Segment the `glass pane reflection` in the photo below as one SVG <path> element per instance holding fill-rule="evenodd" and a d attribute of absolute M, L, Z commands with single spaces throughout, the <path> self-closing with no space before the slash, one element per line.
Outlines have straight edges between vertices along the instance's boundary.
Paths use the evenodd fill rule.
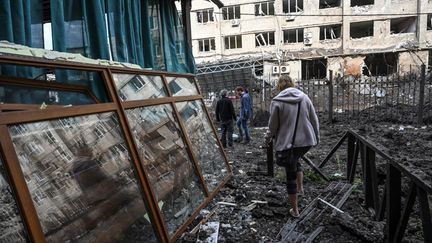
<path fill-rule="evenodd" d="M 152 76 L 125 74 L 113 74 L 114 81 L 121 100 L 123 101 L 130 100 L 138 100 L 158 98 L 165 97 L 167 96 L 163 83 L 161 76 Z"/>
<path fill-rule="evenodd" d="M 156 106 L 132 109 L 126 111 L 142 161 L 145 167 L 152 186 L 158 201 L 163 203 L 161 210 L 170 234 L 174 233 L 190 216 L 199 206 L 204 201 L 204 193 L 197 174 L 195 173 L 194 166 L 188 155 L 185 144 L 182 139 L 181 132 L 177 122 L 175 121 L 171 105 L 159 105 Z"/>
<path fill-rule="evenodd" d="M 8 182 L 5 169 L 3 163 L 0 156 L 0 242 L 24 242 L 28 241 L 27 233 L 25 230 L 22 219 L 19 213 L 17 204 L 12 194 L 12 191 Z"/>
<path fill-rule="evenodd" d="M 202 102 L 198 101 L 192 101 L 190 102 L 180 102 L 176 104 L 178 110 L 185 125 L 193 147 L 192 148 L 200 163 L 203 175 L 208 187 L 209 191 L 213 191 L 223 180 L 228 175 L 228 171 L 226 163 L 216 139 L 214 132 L 206 115 Z"/>
<path fill-rule="evenodd" d="M 166 77 L 168 84 L 170 90 L 173 96 L 183 96 L 194 95 L 198 95 L 198 91 L 195 85 L 195 84 L 194 80 L 190 78 L 176 77 Z"/>
<path fill-rule="evenodd" d="M 14 146 L 46 238 L 50 242 L 72 242 L 140 241 L 151 242 L 156 240 L 131 164 L 131 160 L 119 124 L 116 114 L 111 112 L 99 114 L 66 118 L 34 123 L 14 125 L 9 127 Z"/>

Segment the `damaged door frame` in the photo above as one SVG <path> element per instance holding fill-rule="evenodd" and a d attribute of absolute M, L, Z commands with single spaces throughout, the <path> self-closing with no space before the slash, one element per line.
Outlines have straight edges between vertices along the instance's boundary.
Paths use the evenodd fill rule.
<path fill-rule="evenodd" d="M 199 213 L 201 209 L 207 206 L 219 191 L 232 177 L 232 171 L 214 126 L 211 120 L 195 76 L 190 74 L 183 74 L 144 70 L 122 67 L 116 67 L 39 59 L 32 59 L 27 57 L 5 56 L 0 56 L 0 64 L 9 64 L 13 65 L 65 69 L 71 69 L 83 71 L 91 71 L 100 73 L 108 95 L 109 102 L 67 107 L 47 105 L 49 109 L 38 109 L 39 105 L 12 104 L 13 108 L 0 108 L 0 153 L 13 191 L 30 240 L 34 242 L 46 242 L 44 234 L 22 170 L 7 125 L 29 122 L 47 121 L 52 119 L 95 114 L 106 112 L 112 112 L 118 116 L 120 130 L 124 135 L 126 145 L 131 156 L 131 166 L 136 172 L 138 182 L 144 203 L 147 207 L 151 222 L 154 226 L 154 230 L 159 240 L 163 242 L 173 242 L 180 236 Z M 199 207 L 195 209 L 189 218 L 170 236 L 162 214 L 158 207 L 156 196 L 139 155 L 139 151 L 134 139 L 131 127 L 126 116 L 125 109 L 150 106 L 168 103 L 173 109 L 176 121 L 178 121 L 182 136 L 186 144 L 189 157 L 194 166 L 194 171 L 199 177 L 199 181 L 204 191 L 205 198 Z M 196 101 L 203 105 L 205 114 L 209 122 L 228 170 L 228 174 L 210 194 L 200 170 L 201 166 L 192 148 L 192 144 L 184 124 L 176 107 L 175 102 Z M 113 73 L 119 73 L 141 75 L 150 75 L 162 77 L 163 84 L 168 93 L 168 97 L 144 100 L 121 101 L 114 82 Z M 172 96 L 165 76 L 187 78 L 192 79 L 199 94 L 190 96 Z M 69 91 L 91 92 L 80 87 L 71 87 L 67 85 L 54 86 Z M 6 78 L 12 85 L 16 82 L 24 84 L 31 84 L 26 81 Z M 13 110 L 19 112 L 2 112 L 2 110 Z M 3 107 L 9 104 L 2 104 Z"/>

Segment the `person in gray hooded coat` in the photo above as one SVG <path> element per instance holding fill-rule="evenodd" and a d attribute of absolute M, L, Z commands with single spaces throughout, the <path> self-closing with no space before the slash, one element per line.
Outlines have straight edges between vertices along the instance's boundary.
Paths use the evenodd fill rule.
<path fill-rule="evenodd" d="M 319 143 L 319 122 L 312 103 L 308 96 L 298 89 L 294 88 L 294 84 L 292 80 L 289 76 L 285 75 L 279 78 L 278 85 L 279 94 L 273 98 L 270 107 L 270 116 L 268 124 L 268 130 L 266 136 L 266 142 L 269 143 L 273 138 L 275 152 L 281 152 L 293 148 L 293 161 L 290 161 L 290 166 L 285 167 L 287 180 L 287 191 L 292 209 L 290 211 L 291 215 L 295 217 L 299 217 L 299 211 L 297 203 L 297 192 L 303 193 L 303 176 L 301 164 L 299 162 L 299 158 L 309 151 L 309 149 Z M 298 117 L 297 126 L 294 144 L 292 144 L 297 117 Z"/>

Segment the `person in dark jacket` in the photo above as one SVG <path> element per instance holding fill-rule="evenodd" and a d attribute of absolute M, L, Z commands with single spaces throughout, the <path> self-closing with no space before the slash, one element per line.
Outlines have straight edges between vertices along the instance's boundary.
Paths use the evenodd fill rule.
<path fill-rule="evenodd" d="M 243 132 L 245 137 L 244 143 L 246 144 L 250 142 L 250 135 L 248 126 L 247 122 L 252 116 L 252 107 L 253 107 L 251 98 L 248 92 L 247 92 L 241 87 L 237 87 L 236 90 L 237 95 L 240 97 L 240 112 L 239 117 L 236 123 L 239 130 L 239 135 L 238 142 L 242 142 L 243 138 Z"/>
<path fill-rule="evenodd" d="M 236 117 L 233 104 L 231 100 L 227 97 L 227 91 L 228 90 L 224 89 L 220 92 L 221 99 L 217 102 L 216 109 L 216 120 L 221 123 L 221 131 L 222 129 L 221 141 L 224 148 L 225 148 L 227 144 L 227 139 L 228 141 L 228 146 L 231 147 L 233 146 L 233 122 L 236 118 Z M 228 139 L 227 137 L 228 134 Z"/>
<path fill-rule="evenodd" d="M 279 94 L 273 98 L 270 107 L 270 115 L 266 137 L 267 144 L 273 139 L 275 152 L 282 152 L 292 148 L 294 156 L 285 168 L 286 172 L 288 197 L 292 208 L 290 212 L 293 217 L 299 217 L 299 211 L 297 201 L 297 192 L 303 193 L 303 174 L 299 160 L 312 146 L 316 146 L 319 142 L 319 122 L 312 103 L 308 96 L 298 89 L 294 87 L 294 83 L 289 76 L 285 75 L 279 78 L 278 85 Z M 296 132 L 294 133 L 297 116 L 298 119 Z"/>

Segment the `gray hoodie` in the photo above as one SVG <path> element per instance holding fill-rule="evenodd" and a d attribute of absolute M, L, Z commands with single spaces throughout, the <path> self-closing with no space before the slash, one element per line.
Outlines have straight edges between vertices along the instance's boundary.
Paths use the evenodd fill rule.
<path fill-rule="evenodd" d="M 301 102 L 299 119 L 298 121 L 296 137 L 294 143 L 294 147 L 316 146 L 319 142 L 319 122 L 312 103 L 307 95 L 295 88 L 287 88 L 279 93 L 272 101 L 270 107 L 270 117 L 268 125 L 268 130 L 266 136 L 267 140 L 274 138 L 274 147 L 276 151 L 282 151 L 291 148 L 293 144 L 291 144 L 295 126 L 296 116 L 297 118 L 298 103 Z"/>

